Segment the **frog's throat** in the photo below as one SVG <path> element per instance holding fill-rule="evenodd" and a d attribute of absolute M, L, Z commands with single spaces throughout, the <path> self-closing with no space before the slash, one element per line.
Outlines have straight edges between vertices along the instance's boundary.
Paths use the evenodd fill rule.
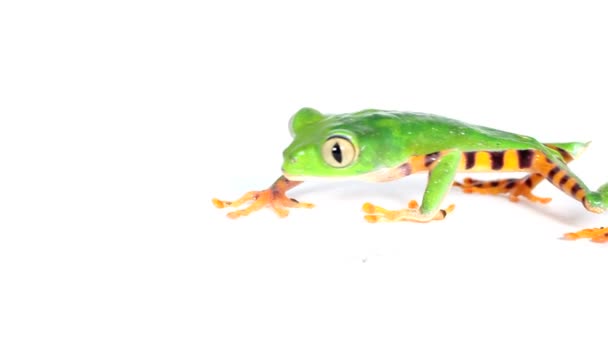
<path fill-rule="evenodd" d="M 301 175 L 293 175 L 283 172 L 284 177 L 292 181 L 300 181 L 323 180 L 341 181 L 342 180 L 355 180 L 371 182 L 385 182 L 398 179 L 408 175 L 410 173 L 404 171 L 401 167 L 395 168 L 385 168 L 362 174 L 346 176 L 323 176 Z"/>

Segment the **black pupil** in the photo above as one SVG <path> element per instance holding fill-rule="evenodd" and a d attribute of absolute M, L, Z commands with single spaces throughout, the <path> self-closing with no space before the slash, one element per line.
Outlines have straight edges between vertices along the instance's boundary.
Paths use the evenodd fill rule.
<path fill-rule="evenodd" d="M 342 163 L 342 154 L 340 146 L 337 142 L 332 146 L 332 155 L 335 160 L 339 163 Z"/>

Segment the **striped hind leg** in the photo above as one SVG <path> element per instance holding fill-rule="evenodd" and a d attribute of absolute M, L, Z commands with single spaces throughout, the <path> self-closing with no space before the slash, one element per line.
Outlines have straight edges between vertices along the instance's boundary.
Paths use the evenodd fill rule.
<path fill-rule="evenodd" d="M 595 213 L 602 213 L 608 209 L 608 182 L 595 191 L 588 191 L 582 201 L 586 209 Z M 566 240 L 575 240 L 584 238 L 588 238 L 593 242 L 605 243 L 608 242 L 608 227 L 602 227 L 598 228 L 588 228 L 576 232 L 563 234 Z"/>
<path fill-rule="evenodd" d="M 551 198 L 539 197 L 533 194 L 532 191 L 545 178 L 544 174 L 534 172 L 520 179 L 513 178 L 507 179 L 487 181 L 465 178 L 462 183 L 458 182 L 454 182 L 454 186 L 461 187 L 465 193 L 492 194 L 509 194 L 509 199 L 514 202 L 519 202 L 519 196 L 523 196 L 532 202 L 536 202 L 544 204 L 551 202 Z M 559 153 L 563 162 L 568 163 L 573 160 L 587 147 L 588 143 L 556 143 L 554 144 L 545 144 L 545 146 Z M 538 151 L 533 154 L 527 153 L 517 154 L 518 159 L 526 157 L 531 161 L 541 155 Z"/>
<path fill-rule="evenodd" d="M 522 196 L 533 202 L 537 202 L 545 204 L 550 202 L 552 198 L 540 197 L 533 194 L 532 191 L 545 177 L 541 174 L 537 173 L 532 173 L 520 179 L 513 178 L 489 181 L 479 180 L 466 177 L 462 183 L 456 182 L 452 185 L 462 188 L 465 193 L 490 194 L 494 195 L 503 194 L 509 194 L 509 199 L 514 202 L 519 201 L 519 196 Z"/>
<path fill-rule="evenodd" d="M 586 210 L 595 213 L 604 213 L 608 208 L 608 183 L 603 185 L 596 191 L 589 190 L 581 180 L 573 173 L 568 168 L 565 163 L 547 158 L 543 159 L 538 159 L 535 164 L 535 168 L 549 181 L 555 186 L 578 201 L 582 203 Z M 563 236 L 568 240 L 574 240 L 584 238 L 588 238 L 595 242 L 608 242 L 608 227 L 584 229 L 574 233 L 568 233 Z"/>

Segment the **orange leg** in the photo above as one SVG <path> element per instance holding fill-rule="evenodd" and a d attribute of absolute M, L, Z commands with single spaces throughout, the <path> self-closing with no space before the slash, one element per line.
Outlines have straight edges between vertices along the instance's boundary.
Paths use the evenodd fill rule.
<path fill-rule="evenodd" d="M 300 182 L 290 181 L 281 175 L 268 189 L 260 191 L 252 191 L 247 193 L 240 198 L 234 201 L 222 201 L 213 197 L 212 202 L 217 208 L 231 207 L 236 208 L 248 202 L 252 202 L 249 206 L 244 209 L 229 212 L 227 216 L 234 219 L 239 217 L 248 215 L 253 212 L 261 209 L 269 205 L 275 213 L 280 217 L 286 217 L 289 212 L 287 208 L 311 208 L 315 205 L 308 203 L 301 203 L 294 199 L 287 197 L 285 192 L 302 183 Z"/>
<path fill-rule="evenodd" d="M 514 202 L 519 201 L 519 196 L 522 196 L 533 202 L 537 202 L 545 204 L 551 201 L 551 198 L 547 198 L 535 196 L 532 191 L 544 178 L 541 174 L 535 173 L 520 179 L 514 179 L 516 178 L 488 181 L 478 180 L 470 178 L 465 178 L 462 183 L 456 182 L 452 185 L 462 188 L 465 193 L 491 194 L 493 195 L 504 194 L 509 194 L 509 199 Z"/>

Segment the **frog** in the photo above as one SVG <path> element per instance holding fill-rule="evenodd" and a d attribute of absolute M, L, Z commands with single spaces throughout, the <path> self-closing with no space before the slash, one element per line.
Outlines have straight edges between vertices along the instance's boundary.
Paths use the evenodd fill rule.
<path fill-rule="evenodd" d="M 326 114 L 306 106 L 290 117 L 289 128 L 293 140 L 283 152 L 282 174 L 266 190 L 248 192 L 234 202 L 213 198 L 212 203 L 218 208 L 236 208 L 226 215 L 233 219 L 248 215 L 268 206 L 280 217 L 287 217 L 291 208 L 313 208 L 314 204 L 302 202 L 287 196 L 286 192 L 307 181 L 319 179 L 332 180 L 359 180 L 371 182 L 389 182 L 420 172 L 428 172 L 428 180 L 421 201 L 411 200 L 404 209 L 389 209 L 367 202 L 363 204 L 364 219 L 369 223 L 406 221 L 423 223 L 444 220 L 456 208 L 453 204 L 442 208 L 444 199 L 453 186 L 468 194 L 503 195 L 516 203 L 521 197 L 538 204 L 548 204 L 552 198 L 535 196 L 532 190 L 545 179 L 568 196 L 582 204 L 583 208 L 592 213 L 603 213 L 608 207 L 608 182 L 594 191 L 590 190 L 567 165 L 576 158 L 589 146 L 589 142 L 572 142 L 542 143 L 532 137 L 468 123 L 434 114 L 388 110 L 368 109 L 352 113 Z M 594 242 L 608 242 L 608 227 L 584 229 L 562 235 L 565 240 L 589 239 Z M 520 172 L 524 174 L 522 178 L 499 178 L 495 180 L 481 180 L 468 177 L 459 182 L 455 176 L 460 172 Z"/>

